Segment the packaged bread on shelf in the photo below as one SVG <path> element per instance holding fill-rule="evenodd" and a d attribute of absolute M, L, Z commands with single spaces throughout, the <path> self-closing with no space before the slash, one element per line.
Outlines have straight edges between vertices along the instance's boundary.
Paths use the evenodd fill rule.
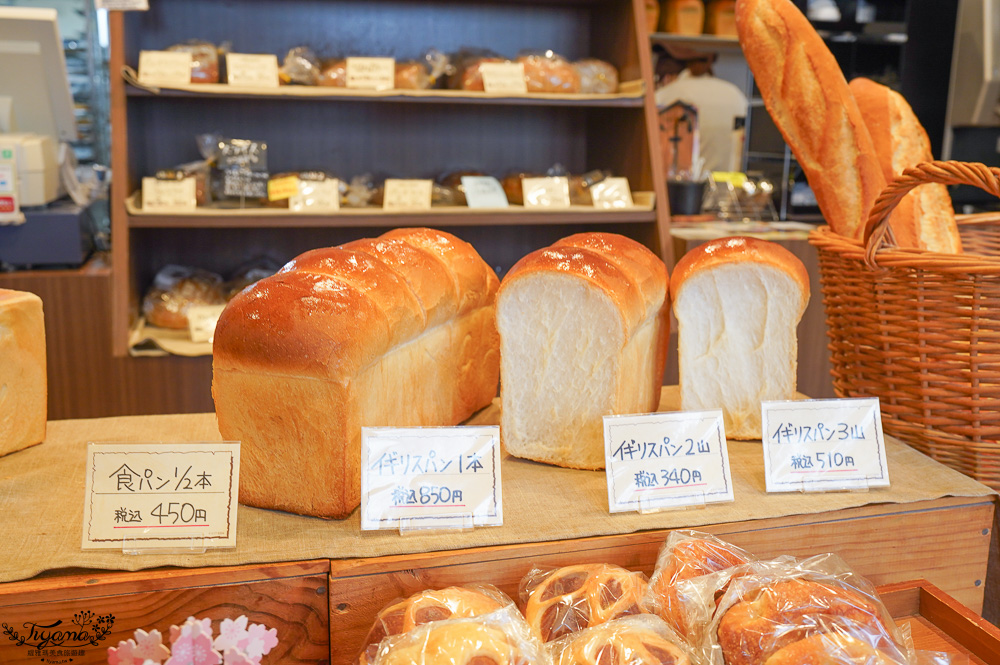
<path fill-rule="evenodd" d="M 516 61 L 524 65 L 525 79 L 528 93 L 581 93 L 581 81 L 580 72 L 565 58 L 549 50 L 538 52 L 527 52 L 519 55 Z"/>
<path fill-rule="evenodd" d="M 791 0 L 742 0 L 736 4 L 736 23 L 742 50 L 770 115 L 794 154 L 806 177 L 826 221 L 836 233 L 854 239 L 862 238 L 869 211 L 886 184 L 871 137 L 840 67 L 821 37 Z"/>
<path fill-rule="evenodd" d="M 191 267 L 171 264 L 160 269 L 155 276 L 153 283 L 142 301 L 142 312 L 148 324 L 167 329 L 185 330 L 189 327 L 188 310 L 194 306 L 224 305 L 226 301 L 226 294 L 222 277 L 216 273 Z"/>
<path fill-rule="evenodd" d="M 901 94 L 885 86 L 866 78 L 855 78 L 849 84 L 871 136 L 886 181 L 890 182 L 905 169 L 933 160 L 929 138 L 925 130 L 910 106 Z M 944 253 L 961 253 L 962 247 L 952 202 L 946 186 L 938 183 L 927 183 L 913 189 L 900 202 L 890 216 L 890 229 L 896 245 L 902 247 L 917 248 Z"/>
<path fill-rule="evenodd" d="M 501 438 L 506 451 L 515 456 L 571 468 L 599 469 L 604 467 L 603 415 L 652 412 L 658 407 L 669 329 L 666 266 L 644 245 L 623 236 L 605 233 L 584 233 L 570 236 L 520 259 L 505 276 L 498 295 L 497 324 L 501 339 Z"/>
<path fill-rule="evenodd" d="M 199 40 L 189 40 L 189 41 L 167 47 L 166 51 L 190 53 L 192 58 L 190 83 L 218 83 L 220 79 L 219 70 L 219 50 L 215 44 Z"/>
<path fill-rule="evenodd" d="M 809 276 L 802 262 L 792 253 L 776 243 L 749 237 L 731 237 L 710 241 L 691 250 L 676 264 L 670 285 L 673 311 L 678 323 L 678 359 L 681 408 L 687 411 L 722 409 L 727 439 L 759 439 L 761 435 L 761 402 L 767 400 L 790 400 L 796 395 L 797 350 L 797 327 L 810 298 Z"/>
<path fill-rule="evenodd" d="M 499 374 L 499 344 L 493 316 L 498 277 L 469 244 L 440 230 L 417 228 L 393 230 L 375 239 L 363 239 L 334 248 L 312 250 L 291 261 L 274 276 L 263 279 L 234 297 L 221 315 L 214 337 L 213 392 L 220 431 L 225 439 L 242 440 L 240 499 L 245 504 L 329 518 L 345 518 L 360 502 L 360 447 L 362 426 L 452 426 L 493 401 Z"/>
<path fill-rule="evenodd" d="M 568 566 L 546 571 L 534 568 L 521 581 L 519 594 L 525 617 L 534 635 L 546 643 L 587 628 L 597 626 L 618 618 L 642 613 L 641 601 L 646 591 L 647 581 L 644 575 L 610 564 L 597 563 Z"/>
<path fill-rule="evenodd" d="M 618 92 L 619 78 L 618 69 L 608 62 L 593 58 L 587 58 L 572 63 L 580 78 L 580 92 L 587 94 L 612 94 Z"/>
<path fill-rule="evenodd" d="M 357 665 L 372 665 L 378 653 L 379 646 L 386 637 L 406 633 L 422 625 L 442 620 L 483 616 L 507 606 L 513 606 L 513 601 L 497 589 L 489 585 L 468 585 L 426 590 L 390 603 L 377 614 L 357 661 Z"/>
<path fill-rule="evenodd" d="M 688 665 L 692 662 L 684 643 L 660 618 L 653 615 L 636 615 L 613 620 L 592 628 L 588 628 L 561 638 L 548 645 L 555 665 Z"/>
<path fill-rule="evenodd" d="M 47 411 L 47 376 L 45 332 L 42 301 L 35 293 L 0 288 L 0 457 L 42 442 L 46 435 Z"/>

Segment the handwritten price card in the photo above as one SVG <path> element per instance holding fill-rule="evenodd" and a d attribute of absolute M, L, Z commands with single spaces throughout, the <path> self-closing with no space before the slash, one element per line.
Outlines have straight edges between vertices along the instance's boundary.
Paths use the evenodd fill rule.
<path fill-rule="evenodd" d="M 767 492 L 806 491 L 812 492 L 889 486 L 889 480 L 878 398 L 762 402 L 762 425 L 766 486 Z"/>
<path fill-rule="evenodd" d="M 701 412 L 678 412 L 604 417 L 605 449 L 609 507 L 611 512 L 648 511 L 709 503 L 734 501 L 728 454 L 721 410 Z"/>
<path fill-rule="evenodd" d="M 194 537 L 202 539 L 207 547 L 235 547 L 236 537 L 240 443 L 88 443 L 82 543 L 82 549 L 114 548 L 122 549 L 124 541 L 167 547 Z"/>
<path fill-rule="evenodd" d="M 461 181 L 469 208 L 487 209 L 494 208 L 507 208 L 509 204 L 501 183 L 495 178 L 491 176 L 462 176 Z"/>
<path fill-rule="evenodd" d="M 196 182 L 194 178 L 184 178 L 179 180 L 161 179 L 153 177 L 143 177 L 142 182 L 142 207 L 144 212 L 151 213 L 168 213 L 194 211 L 196 207 Z"/>
<path fill-rule="evenodd" d="M 334 212 L 340 210 L 340 183 L 338 179 L 330 178 L 319 180 L 303 179 L 297 181 L 297 193 L 289 198 L 289 211 L 295 213 L 305 213 Z"/>
<path fill-rule="evenodd" d="M 188 86 L 191 82 L 192 54 L 188 52 L 158 51 L 140 51 L 138 79 L 141 84 L 151 86 Z"/>
<path fill-rule="evenodd" d="M 400 428 L 362 428 L 361 524 L 362 530 L 421 528 L 462 528 L 503 524 L 500 467 L 499 427 Z"/>
<path fill-rule="evenodd" d="M 226 55 L 227 75 L 227 81 L 229 85 L 234 86 L 258 88 L 279 88 L 279 72 L 277 56 L 273 54 L 246 54 L 230 53 Z"/>
<path fill-rule="evenodd" d="M 611 177 L 591 185 L 590 190 L 594 207 L 600 209 L 619 209 L 630 208 L 634 205 L 628 180 L 624 177 Z"/>
<path fill-rule="evenodd" d="M 523 178 L 522 183 L 522 190 L 525 207 L 538 208 L 568 208 L 571 204 L 569 189 L 569 182 L 567 177 L 539 177 L 537 178 Z"/>
<path fill-rule="evenodd" d="M 528 94 L 527 85 L 523 63 L 482 63 L 480 66 L 485 92 L 489 94 Z"/>
<path fill-rule="evenodd" d="M 383 209 L 391 211 L 409 211 L 430 210 L 432 205 L 433 181 L 418 179 L 386 179 L 384 186 Z"/>
<path fill-rule="evenodd" d="M 395 85 L 395 62 L 394 58 L 374 57 L 348 57 L 346 61 L 346 88 L 380 90 L 393 89 Z"/>

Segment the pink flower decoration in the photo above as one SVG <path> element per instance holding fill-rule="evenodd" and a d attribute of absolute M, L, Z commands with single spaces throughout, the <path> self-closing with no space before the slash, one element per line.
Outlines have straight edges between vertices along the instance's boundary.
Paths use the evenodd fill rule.
<path fill-rule="evenodd" d="M 245 641 L 248 637 L 247 629 L 248 619 L 245 615 L 242 615 L 235 620 L 227 619 L 223 620 L 219 628 L 219 633 L 214 642 L 214 647 L 221 652 L 224 652 L 231 647 L 236 647 L 241 641 Z"/>
<path fill-rule="evenodd" d="M 134 650 L 134 655 L 142 665 L 147 665 L 151 662 L 154 665 L 159 665 L 170 656 L 170 652 L 162 643 L 162 634 L 157 630 L 152 630 L 148 633 L 138 628 L 134 633 L 136 646 Z"/>
<path fill-rule="evenodd" d="M 223 665 L 260 665 L 259 662 L 250 659 L 241 651 L 233 647 L 225 649 Z"/>
<path fill-rule="evenodd" d="M 218 651 L 212 648 L 212 641 L 209 634 L 201 633 L 194 635 L 180 633 L 178 639 L 172 643 L 172 654 L 164 665 L 220 665 L 222 658 Z"/>
<path fill-rule="evenodd" d="M 170 638 L 172 644 L 177 641 L 180 637 L 185 636 L 195 637 L 204 633 L 211 641 L 212 635 L 211 618 L 205 618 L 201 620 L 197 620 L 191 615 L 180 627 L 174 626 L 170 626 Z"/>
<path fill-rule="evenodd" d="M 113 647 L 108 647 L 108 661 L 109 665 L 142 665 L 142 659 L 137 656 L 135 652 L 136 644 L 131 638 L 126 641 L 120 641 L 117 648 Z"/>
<path fill-rule="evenodd" d="M 269 653 L 278 643 L 276 628 L 268 629 L 263 624 L 251 624 L 247 631 L 247 639 L 237 644 L 237 647 L 241 649 L 258 665 L 265 654 Z"/>

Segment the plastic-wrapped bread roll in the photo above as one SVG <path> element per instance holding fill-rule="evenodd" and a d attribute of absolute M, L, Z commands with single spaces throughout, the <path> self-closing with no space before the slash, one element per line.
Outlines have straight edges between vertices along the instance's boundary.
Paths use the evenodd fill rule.
<path fill-rule="evenodd" d="M 506 449 L 511 455 L 571 468 L 594 469 L 604 468 L 603 415 L 652 412 L 658 406 L 669 331 L 666 267 L 656 255 L 636 241 L 615 234 L 585 233 L 571 236 L 521 259 L 505 276 L 498 296 L 497 323 L 502 345 L 501 436 Z"/>
<path fill-rule="evenodd" d="M 865 78 L 855 78 L 849 84 L 871 135 L 886 180 L 890 181 L 907 168 L 933 160 L 929 139 L 922 125 L 903 96 L 890 88 Z M 890 227 L 898 246 L 924 249 L 944 253 L 961 253 L 962 247 L 952 202 L 945 184 L 929 183 L 915 188 L 905 196 L 890 216 Z"/>
<path fill-rule="evenodd" d="M 652 615 L 639 615 L 618 619 L 574 633 L 549 644 L 555 665 L 688 665 L 691 661 L 679 638 L 673 634 L 660 618 Z"/>
<path fill-rule="evenodd" d="M 796 327 L 808 303 L 810 292 L 808 273 L 800 260 L 778 244 L 754 238 L 730 237 L 708 242 L 689 251 L 676 265 L 670 286 L 674 314 L 678 321 L 679 377 L 682 410 L 723 409 L 726 437 L 738 439 L 759 439 L 761 435 L 760 405 L 763 400 L 792 400 L 796 390 L 797 340 Z"/>
<path fill-rule="evenodd" d="M 524 65 L 525 77 L 528 93 L 579 93 L 581 88 L 580 74 L 572 64 L 561 56 L 549 51 L 538 53 L 529 53 L 520 55 L 517 60 Z"/>
<path fill-rule="evenodd" d="M 42 301 L 37 295 L 28 292 L 0 289 L 0 456 L 17 451 L 42 442 L 46 434 L 47 412 L 47 379 L 45 334 Z"/>
<path fill-rule="evenodd" d="M 498 340 L 493 316 L 498 277 L 469 244 L 449 234 L 431 229 L 398 229 L 380 237 L 307 252 L 230 300 L 218 322 L 213 349 L 213 392 L 220 431 L 225 439 L 242 440 L 240 500 L 246 504 L 324 517 L 345 518 L 360 502 L 360 447 L 362 426 L 455 426 L 495 397 L 499 371 Z"/>
<path fill-rule="evenodd" d="M 736 7 L 736 20 L 740 44 L 768 111 L 804 171 L 824 218 L 834 231 L 846 237 L 861 239 L 870 209 L 886 184 L 871 137 L 838 63 L 814 28 L 790 0 L 740 0 Z"/>

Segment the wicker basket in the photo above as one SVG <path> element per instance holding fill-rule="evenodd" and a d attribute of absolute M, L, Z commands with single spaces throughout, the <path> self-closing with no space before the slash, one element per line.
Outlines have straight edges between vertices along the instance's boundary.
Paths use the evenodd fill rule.
<path fill-rule="evenodd" d="M 871 211 L 864 243 L 845 238 L 824 227 L 811 232 L 809 240 L 818 250 L 823 296 L 826 310 L 834 389 L 840 397 L 877 396 L 880 400 L 884 430 L 943 463 L 1000 490 L 1000 213 L 958 218 L 965 253 L 956 255 L 894 248 L 886 217 L 911 188 L 923 183 L 972 184 L 1000 197 L 1000 169 L 956 162 L 930 162 L 906 171 L 884 191 Z"/>

